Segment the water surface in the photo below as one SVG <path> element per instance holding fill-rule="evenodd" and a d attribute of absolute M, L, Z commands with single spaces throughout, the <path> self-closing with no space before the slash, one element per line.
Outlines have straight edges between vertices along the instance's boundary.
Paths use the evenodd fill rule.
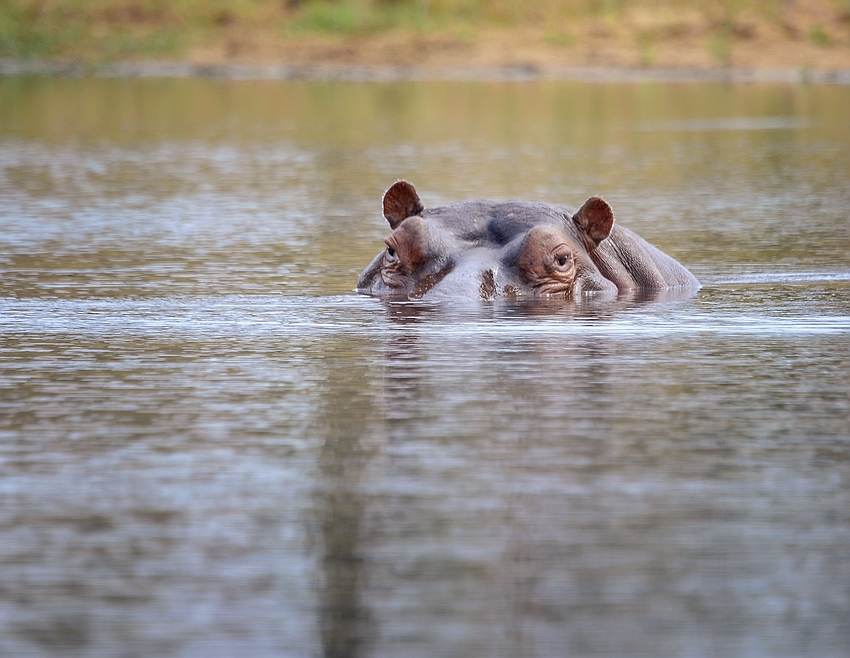
<path fill-rule="evenodd" d="M 0 656 L 847 656 L 850 643 L 850 88 L 824 86 L 687 84 L 238 82 L 199 80 L 67 80 L 2 78 L 0 93 Z M 400 177 L 413 181 L 427 206 L 479 197 L 533 199 L 578 206 L 590 195 L 603 194 L 620 221 L 687 265 L 705 284 L 697 296 L 645 295 L 581 302 L 387 303 L 353 294 L 357 275 L 379 249 L 387 227 L 379 212 L 382 191 Z"/>

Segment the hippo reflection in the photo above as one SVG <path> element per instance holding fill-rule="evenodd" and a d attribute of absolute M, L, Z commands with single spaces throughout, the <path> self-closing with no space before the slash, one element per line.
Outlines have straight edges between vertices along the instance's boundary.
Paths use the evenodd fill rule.
<path fill-rule="evenodd" d="M 578 211 L 567 207 L 534 202 L 477 200 L 426 209 L 411 183 L 401 180 L 388 189 L 383 198 L 383 213 L 394 232 L 385 240 L 386 249 L 376 256 L 360 276 L 356 290 L 366 294 L 416 299 L 469 297 L 483 299 L 540 295 L 571 297 L 593 293 L 676 288 L 698 290 L 699 282 L 686 268 L 629 230 L 615 223 L 612 208 L 599 197 L 590 197 Z"/>

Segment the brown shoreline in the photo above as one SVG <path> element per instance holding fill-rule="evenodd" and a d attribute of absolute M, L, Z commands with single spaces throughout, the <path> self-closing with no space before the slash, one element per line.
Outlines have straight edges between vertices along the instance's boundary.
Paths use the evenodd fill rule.
<path fill-rule="evenodd" d="M 108 78 L 207 78 L 237 80 L 319 80 L 381 82 L 408 81 L 516 81 L 549 80 L 608 83 L 666 82 L 786 83 L 797 84 L 801 83 L 850 85 L 850 69 L 706 67 L 672 68 L 549 66 L 408 66 L 324 64 L 262 65 L 227 63 L 208 64 L 204 63 L 163 61 L 119 62 L 98 65 L 34 60 L 0 60 L 0 76 L 35 76 L 73 78 L 91 77 Z"/>

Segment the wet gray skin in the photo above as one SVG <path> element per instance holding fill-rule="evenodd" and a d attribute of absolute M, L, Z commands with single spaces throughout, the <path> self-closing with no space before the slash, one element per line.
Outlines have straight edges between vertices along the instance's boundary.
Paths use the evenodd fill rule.
<path fill-rule="evenodd" d="M 599 197 L 590 197 L 579 210 L 536 202 L 475 200 L 426 210 L 412 184 L 401 180 L 388 189 L 383 198 L 383 213 L 394 232 L 385 240 L 386 249 L 377 255 L 361 274 L 356 288 L 360 293 L 388 297 L 441 299 L 464 298 L 488 299 L 540 295 L 573 298 L 588 294 L 615 294 L 626 291 L 676 289 L 697 291 L 700 285 L 696 278 L 683 266 L 629 230 L 615 223 L 612 208 Z"/>

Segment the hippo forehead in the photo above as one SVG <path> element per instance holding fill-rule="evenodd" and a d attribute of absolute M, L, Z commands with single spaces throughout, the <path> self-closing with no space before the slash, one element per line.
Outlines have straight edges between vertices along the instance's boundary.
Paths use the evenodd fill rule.
<path fill-rule="evenodd" d="M 483 246 L 500 247 L 509 243 L 535 226 L 545 225 L 559 228 L 571 237 L 578 240 L 579 235 L 571 235 L 574 231 L 570 219 L 574 211 L 567 207 L 534 202 L 476 200 L 440 207 L 426 209 L 419 215 L 436 229 L 450 234 L 467 246 L 479 247 Z"/>

